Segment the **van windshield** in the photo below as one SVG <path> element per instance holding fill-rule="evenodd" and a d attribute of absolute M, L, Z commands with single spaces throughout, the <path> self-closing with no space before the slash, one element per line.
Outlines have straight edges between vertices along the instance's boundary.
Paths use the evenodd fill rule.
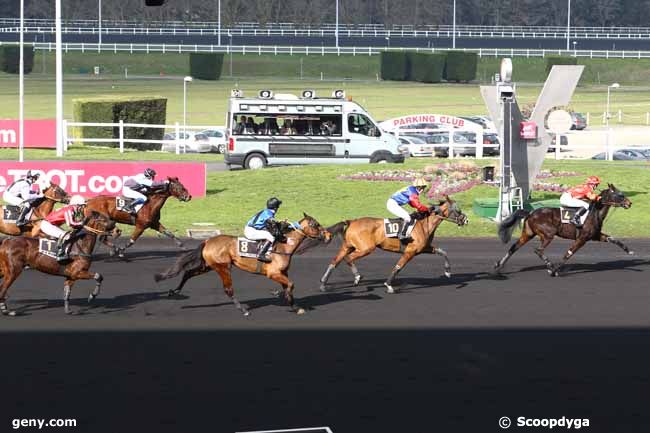
<path fill-rule="evenodd" d="M 233 127 L 233 135 L 286 135 L 309 136 L 341 136 L 342 132 L 342 115 L 322 114 L 324 115 L 312 114 L 305 115 L 293 114 L 251 113 L 235 113 L 232 119 Z"/>

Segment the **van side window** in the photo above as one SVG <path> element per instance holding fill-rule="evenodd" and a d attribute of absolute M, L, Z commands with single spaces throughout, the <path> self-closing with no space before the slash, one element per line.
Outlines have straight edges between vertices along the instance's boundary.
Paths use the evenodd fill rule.
<path fill-rule="evenodd" d="M 361 114 L 350 114 L 348 117 L 348 131 L 351 133 L 355 133 L 362 134 L 368 136 L 381 136 L 378 130 L 371 120 L 365 116 Z"/>

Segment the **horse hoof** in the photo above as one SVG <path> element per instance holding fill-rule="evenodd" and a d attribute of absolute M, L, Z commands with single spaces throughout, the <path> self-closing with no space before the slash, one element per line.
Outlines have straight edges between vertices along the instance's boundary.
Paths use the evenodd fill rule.
<path fill-rule="evenodd" d="M 17 315 L 16 311 L 12 310 L 4 310 L 3 309 L 2 314 L 6 316 L 13 317 Z"/>
<path fill-rule="evenodd" d="M 445 271 L 444 275 L 446 276 L 444 277 L 451 278 L 452 275 L 451 272 L 447 271 Z"/>
<path fill-rule="evenodd" d="M 628 255 L 634 255 L 635 254 L 634 251 L 628 251 Z"/>
<path fill-rule="evenodd" d="M 362 276 L 360 275 L 356 275 L 354 281 L 353 286 L 355 286 L 355 287 L 359 285 L 360 281 L 362 280 Z"/>
<path fill-rule="evenodd" d="M 92 294 L 90 295 L 89 295 L 88 299 L 88 303 L 92 303 L 92 302 L 96 297 L 97 296 Z"/>
<path fill-rule="evenodd" d="M 323 292 L 327 292 L 328 290 L 327 291 L 327 286 L 325 284 L 321 284 L 319 288 L 320 291 Z"/>
<path fill-rule="evenodd" d="M 392 286 L 387 283 L 384 283 L 384 284 L 386 288 L 386 293 L 392 294 L 396 293 L 396 291 Z"/>
<path fill-rule="evenodd" d="M 299 315 L 303 315 L 307 312 L 302 308 L 299 308 L 296 310 L 296 314 Z"/>
<path fill-rule="evenodd" d="M 270 293 L 273 297 L 279 298 L 282 292 L 279 290 L 271 290 Z"/>
<path fill-rule="evenodd" d="M 173 297 L 177 295 L 179 293 L 173 290 L 169 290 L 167 296 L 169 297 Z"/>
<path fill-rule="evenodd" d="M 250 316 L 251 313 L 249 312 L 251 311 L 245 310 L 244 309 L 243 314 L 246 317 Z"/>

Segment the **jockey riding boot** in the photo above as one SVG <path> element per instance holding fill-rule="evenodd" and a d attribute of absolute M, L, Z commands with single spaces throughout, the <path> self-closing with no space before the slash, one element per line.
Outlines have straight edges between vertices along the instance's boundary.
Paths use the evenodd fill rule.
<path fill-rule="evenodd" d="M 588 209 L 583 208 L 579 208 L 581 209 L 577 210 L 572 219 L 571 222 L 573 224 L 577 227 L 581 227 L 582 226 L 581 222 L 581 218 L 587 210 Z"/>
<path fill-rule="evenodd" d="M 259 247 L 257 258 L 258 261 L 266 263 L 270 263 L 272 261 L 271 259 L 267 257 L 267 253 L 271 247 L 272 246 L 272 242 L 267 240 L 262 241 L 262 242 Z"/>
<path fill-rule="evenodd" d="M 28 224 L 27 217 L 28 214 L 30 210 L 30 206 L 23 206 L 21 210 L 17 221 L 16 222 L 17 227 L 21 227 L 27 224 Z"/>
<path fill-rule="evenodd" d="M 65 239 L 65 235 L 60 238 L 59 239 L 57 243 L 57 258 L 56 256 L 57 261 L 64 261 L 68 259 L 68 255 L 66 253 L 69 238 Z"/>
<path fill-rule="evenodd" d="M 410 240 L 410 236 L 406 234 L 408 233 L 409 229 L 414 222 L 414 220 L 413 220 L 409 222 L 404 221 L 402 229 L 399 233 L 398 236 L 399 240 L 404 241 Z"/>

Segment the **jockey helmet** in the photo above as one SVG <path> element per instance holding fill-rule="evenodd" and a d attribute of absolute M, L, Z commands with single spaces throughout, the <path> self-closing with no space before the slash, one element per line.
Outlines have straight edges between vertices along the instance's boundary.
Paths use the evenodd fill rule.
<path fill-rule="evenodd" d="M 38 172 L 33 172 L 30 170 L 29 169 L 26 175 L 26 179 L 34 181 L 38 180 L 38 179 L 40 175 Z"/>
<path fill-rule="evenodd" d="M 150 168 L 146 168 L 144 172 L 145 177 L 149 178 L 150 179 L 154 179 L 155 175 L 156 177 L 156 172 L 152 169 Z"/>
<path fill-rule="evenodd" d="M 269 199 L 268 200 L 266 204 L 266 205 L 268 209 L 272 209 L 277 210 L 280 206 L 282 203 L 282 201 L 275 197 L 273 197 Z"/>
<path fill-rule="evenodd" d="M 587 184 L 594 185 L 599 185 L 601 181 L 600 180 L 598 176 L 589 176 L 587 180 Z"/>
<path fill-rule="evenodd" d="M 69 204 L 77 206 L 84 205 L 86 204 L 86 201 L 84 197 L 80 195 L 73 195 L 70 199 Z"/>
<path fill-rule="evenodd" d="M 416 178 L 413 182 L 413 186 L 417 188 L 418 187 L 426 187 L 428 184 L 426 180 L 422 177 L 418 177 L 420 178 Z"/>

